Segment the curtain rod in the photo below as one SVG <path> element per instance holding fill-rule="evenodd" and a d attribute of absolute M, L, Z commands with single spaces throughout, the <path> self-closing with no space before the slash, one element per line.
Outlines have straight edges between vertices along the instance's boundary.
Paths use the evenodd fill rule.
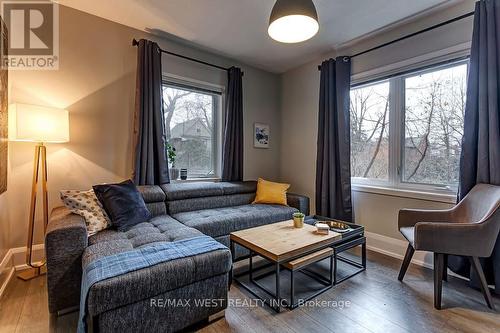
<path fill-rule="evenodd" d="M 462 15 L 440 23 L 410 34 L 404 36 L 385 43 L 379 45 L 363 51 L 356 53 L 348 58 L 353 58 L 373 51 L 387 46 L 418 35 L 435 29 L 449 24 L 463 19 L 474 15 L 474 11 L 467 13 Z M 319 65 L 317 70 L 321 70 L 321 65 Z"/>
<path fill-rule="evenodd" d="M 160 48 L 160 52 L 164 53 L 181 58 L 187 60 L 201 64 L 215 68 L 226 71 L 229 71 L 230 68 L 226 68 L 218 65 L 213 64 L 200 60 L 186 56 L 172 52 L 165 50 Z M 135 38 L 131 41 L 133 46 L 138 46 L 139 44 L 139 40 L 138 42 Z M 242 77 L 244 73 L 242 71 Z"/>

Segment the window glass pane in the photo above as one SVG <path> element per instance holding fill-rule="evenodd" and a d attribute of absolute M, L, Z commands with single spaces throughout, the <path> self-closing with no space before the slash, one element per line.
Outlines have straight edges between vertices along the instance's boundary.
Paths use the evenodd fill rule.
<path fill-rule="evenodd" d="M 386 180 L 388 179 L 389 144 L 389 81 L 368 86 L 352 89 L 350 95 L 351 137 L 351 173 L 352 177 L 356 177 Z"/>
<path fill-rule="evenodd" d="M 214 176 L 216 167 L 216 135 L 214 127 L 214 116 L 219 103 L 220 97 L 219 95 L 165 85 L 163 88 L 163 98 L 165 118 L 165 126 L 167 142 L 175 148 L 176 152 L 176 156 L 174 166 L 179 169 L 184 168 L 188 169 L 188 177 L 193 178 Z M 168 163 L 172 167 L 172 160 Z"/>
<path fill-rule="evenodd" d="M 466 92 L 467 64 L 460 65 L 405 78 L 405 134 L 404 138 L 403 181 L 415 183 L 453 185 L 458 184 L 458 174 L 461 143 L 463 132 L 463 118 L 465 106 Z"/>

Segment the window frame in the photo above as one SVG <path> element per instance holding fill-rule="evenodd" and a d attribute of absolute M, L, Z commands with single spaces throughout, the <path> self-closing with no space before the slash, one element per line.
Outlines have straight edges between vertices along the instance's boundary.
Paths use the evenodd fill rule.
<path fill-rule="evenodd" d="M 440 184 L 429 184 L 403 181 L 405 129 L 406 98 L 405 79 L 411 77 L 466 64 L 468 74 L 469 66 L 469 55 L 457 58 L 440 62 L 436 62 L 425 66 L 374 79 L 367 79 L 351 85 L 350 90 L 366 87 L 376 84 L 385 82 L 389 82 L 389 143 L 388 178 L 387 180 L 356 177 L 351 177 L 351 182 L 355 188 L 365 187 L 365 188 L 401 190 L 407 192 L 424 192 L 447 196 L 454 196 L 457 191 L 457 186 L 453 186 Z"/>
<path fill-rule="evenodd" d="M 220 180 L 222 172 L 222 145 L 224 110 L 226 90 L 224 86 L 222 86 L 206 82 L 179 76 L 172 74 L 162 74 L 162 88 L 166 86 L 186 90 L 190 90 L 194 92 L 209 94 L 213 96 L 217 95 L 220 98 L 213 98 L 214 107 L 213 120 L 214 134 L 212 140 L 212 149 L 214 153 L 212 155 L 212 163 L 214 166 L 214 173 L 206 176 L 199 176 L 193 177 L 189 175 L 189 169 L 187 181 L 205 180 Z"/>

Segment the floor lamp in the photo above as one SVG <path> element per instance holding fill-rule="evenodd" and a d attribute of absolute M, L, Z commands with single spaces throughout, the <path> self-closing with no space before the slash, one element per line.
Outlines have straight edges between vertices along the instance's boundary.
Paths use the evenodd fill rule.
<path fill-rule="evenodd" d="M 45 273 L 45 261 L 37 263 L 33 263 L 33 246 L 38 186 L 41 181 L 44 231 L 45 232 L 48 221 L 47 167 L 46 152 L 45 143 L 63 143 L 69 141 L 69 116 L 66 110 L 23 104 L 13 104 L 9 106 L 9 140 L 14 141 L 36 142 L 34 160 L 34 164 L 31 194 L 28 235 L 27 240 L 26 263 L 30 268 L 19 273 L 18 277 L 23 280 L 29 280 Z"/>

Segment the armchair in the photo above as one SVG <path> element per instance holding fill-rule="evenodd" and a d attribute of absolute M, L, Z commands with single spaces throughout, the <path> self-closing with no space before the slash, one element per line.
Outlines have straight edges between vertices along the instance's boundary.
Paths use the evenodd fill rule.
<path fill-rule="evenodd" d="M 489 308 L 494 309 L 494 304 L 486 280 L 484 273 L 478 258 L 491 256 L 500 230 L 500 186 L 478 184 L 453 208 L 446 210 L 414 210 L 404 209 L 399 212 L 398 224 L 399 230 L 409 243 L 406 254 L 397 280 L 402 281 L 415 250 L 429 251 L 434 253 L 434 305 L 436 309 L 441 309 L 442 280 L 447 280 L 447 255 L 456 255 L 468 257 L 472 267 L 478 275 L 484 297 Z"/>

